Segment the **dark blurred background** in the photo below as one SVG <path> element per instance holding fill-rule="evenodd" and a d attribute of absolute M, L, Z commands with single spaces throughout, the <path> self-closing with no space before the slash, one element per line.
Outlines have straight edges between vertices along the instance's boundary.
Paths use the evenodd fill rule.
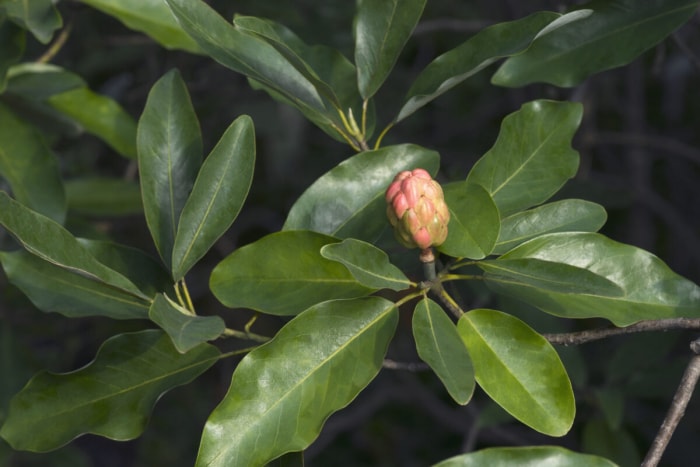
<path fill-rule="evenodd" d="M 494 143 L 502 119 L 531 99 L 544 98 L 581 101 L 585 115 L 574 144 L 582 156 L 579 174 L 556 197 L 576 197 L 598 202 L 607 208 L 610 219 L 602 231 L 611 238 L 650 250 L 687 278 L 700 283 L 700 208 L 700 20 L 697 14 L 682 29 L 626 67 L 597 74 L 572 90 L 543 85 L 508 90 L 490 85 L 491 66 L 392 129 L 382 144 L 413 142 L 441 152 L 441 180 L 464 179 L 473 163 Z M 386 368 L 348 408 L 331 417 L 318 441 L 306 452 L 307 466 L 425 466 L 467 450 L 504 445 L 557 444 L 577 450 L 610 456 L 622 465 L 638 465 L 660 424 L 689 356 L 688 344 L 695 333 L 677 331 L 616 338 L 575 348 L 559 348 L 575 387 L 579 410 L 572 432 L 560 440 L 542 436 L 512 420 L 479 391 L 465 408 L 452 402 L 434 375 L 421 369 L 410 337 L 410 313 L 406 310 L 388 356 L 401 368 Z M 204 57 L 164 49 L 108 16 L 74 1 L 57 4 L 65 23 L 74 27 L 67 42 L 53 62 L 84 77 L 93 90 L 110 95 L 138 119 L 152 84 L 170 69 L 178 68 L 185 79 L 201 124 L 207 153 L 233 119 L 244 113 L 253 116 L 257 138 L 257 164 L 253 186 L 245 207 L 229 232 L 187 278 L 198 310 L 205 314 L 221 314 L 232 325 L 244 324 L 251 315 L 245 310 L 225 310 L 207 291 L 208 276 L 214 265 L 236 248 L 280 229 L 291 204 L 317 177 L 353 154 L 351 149 L 329 138 L 295 111 L 250 88 L 245 78 Z M 86 435 L 56 452 L 41 454 L 14 453 L 0 440 L 0 466 L 193 466 L 203 423 L 226 391 L 236 361 L 222 361 L 195 382 L 166 394 L 158 403 L 143 437 L 123 443 Z M 98 318 L 70 319 L 37 311 L 0 273 L 0 394 L 3 405 L 38 369 L 66 372 L 90 362 L 100 344 L 114 333 L 143 328 L 143 323 L 119 322 Z M 485 26 L 542 10 L 561 11 L 577 2 L 496 0 L 472 1 L 431 0 L 397 67 L 377 96 L 378 128 L 383 128 L 396 113 L 413 79 L 433 58 L 466 40 Z M 209 1 L 227 19 L 236 13 L 267 17 L 285 24 L 310 44 L 332 45 L 353 59 L 352 21 L 355 1 Z M 98 174 L 114 177 L 137 177 L 134 162 L 120 157 L 95 137 L 83 134 L 50 140 L 66 179 Z M 77 235 L 99 234 L 154 252 L 142 215 L 98 219 L 73 215 L 67 225 Z M 492 297 L 486 290 L 470 286 L 458 291 L 467 306 L 490 306 L 517 314 L 542 332 L 605 326 L 604 321 L 584 320 L 573 324 L 535 312 L 511 301 Z M 700 432 L 697 401 L 692 403 L 665 456 L 663 466 L 690 466 L 697 457 Z M 282 323 L 279 319 L 262 317 L 255 328 L 272 334 Z M 31 61 L 40 56 L 46 47 L 31 42 L 24 59 Z"/>

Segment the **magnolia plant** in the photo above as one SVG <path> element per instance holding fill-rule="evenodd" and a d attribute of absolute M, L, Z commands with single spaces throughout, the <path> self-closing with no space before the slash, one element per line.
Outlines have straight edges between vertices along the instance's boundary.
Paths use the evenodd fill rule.
<path fill-rule="evenodd" d="M 21 62 L 25 35 L 47 44 L 62 22 L 53 0 L 20 3 L 0 0 L 0 36 L 18 39 L 0 42 L 0 172 L 7 190 L 0 192 L 0 224 L 13 238 L 3 238 L 0 262 L 8 280 L 40 310 L 73 318 L 96 317 L 133 322 L 132 332 L 113 331 L 90 363 L 69 373 L 41 372 L 21 383 L 0 417 L 0 435 L 14 451 L 52 452 L 86 433 L 121 441 L 141 436 L 157 401 L 166 391 L 191 382 L 222 360 L 228 386 L 202 428 L 197 466 L 261 466 L 277 460 L 302 466 L 304 451 L 318 438 L 328 417 L 346 407 L 384 370 L 396 363 L 388 358 L 400 320 L 410 325 L 412 347 L 456 406 L 471 404 L 477 386 L 505 420 L 527 427 L 549 440 L 537 446 L 496 446 L 462 453 L 457 446 L 438 466 L 511 465 L 613 466 L 613 460 L 590 453 L 602 443 L 561 443 L 558 437 L 575 434 L 576 406 L 594 399 L 594 407 L 605 415 L 589 432 L 611 433 L 621 428 L 611 393 L 588 391 L 568 375 L 576 361 L 554 346 L 655 328 L 700 327 L 700 287 L 677 274 L 653 254 L 598 233 L 607 219 L 605 208 L 593 202 L 556 195 L 579 168 L 579 155 L 571 143 L 585 112 L 581 103 L 536 98 L 504 117 L 494 143 L 466 173 L 442 173 L 439 151 L 409 143 L 382 145 L 386 135 L 420 109 L 500 59 L 492 84 L 512 88 L 542 81 L 558 87 L 573 87 L 597 72 L 627 64 L 677 29 L 696 13 L 697 0 L 591 2 L 563 12 L 542 11 L 487 27 L 436 57 L 422 69 L 384 123 L 375 113 L 375 95 L 388 78 L 422 15 L 427 0 L 358 0 L 353 24 L 354 60 L 328 46 L 310 46 L 283 24 L 249 15 L 226 19 L 201 0 L 83 0 L 166 46 L 202 55 L 246 76 L 253 87 L 292 107 L 353 154 L 312 182 L 291 206 L 281 229 L 227 252 L 208 277 L 208 292 L 230 311 L 219 314 L 193 298 L 187 283 L 199 271 L 194 269 L 239 216 L 253 181 L 256 154 L 254 120 L 244 115 L 235 119 L 205 158 L 199 121 L 179 71 L 169 70 L 153 86 L 136 122 L 112 98 L 91 91 L 79 76 L 50 62 L 53 48 L 38 62 Z M 40 113 L 80 124 L 138 167 L 139 185 L 115 179 L 83 186 L 63 179 L 56 157 L 29 118 Z M 77 200 L 107 190 L 109 200 L 133 198 L 159 258 L 105 238 L 77 236 L 67 218 L 67 188 Z M 645 465 L 656 465 L 690 396 L 699 364 L 695 356 L 664 426 L 647 454 Z M 547 314 L 570 324 L 586 317 L 606 320 L 612 327 L 571 334 L 541 334 L 533 323 Z M 260 327 L 259 316 L 278 317 L 276 330 Z"/>

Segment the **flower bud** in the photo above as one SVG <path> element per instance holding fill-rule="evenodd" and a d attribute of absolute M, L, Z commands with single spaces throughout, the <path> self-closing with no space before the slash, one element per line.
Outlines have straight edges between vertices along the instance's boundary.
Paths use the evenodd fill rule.
<path fill-rule="evenodd" d="M 444 199 L 442 188 L 424 169 L 415 169 L 411 171 L 404 171 L 397 174 L 385 193 L 387 204 L 387 215 L 398 240 L 405 246 L 409 248 L 417 247 L 423 249 L 433 246 L 440 246 L 447 237 L 450 214 Z"/>

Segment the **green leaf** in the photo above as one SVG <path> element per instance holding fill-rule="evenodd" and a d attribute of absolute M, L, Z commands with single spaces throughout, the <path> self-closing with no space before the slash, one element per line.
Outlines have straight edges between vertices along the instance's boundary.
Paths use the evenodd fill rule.
<path fill-rule="evenodd" d="M 578 103 L 538 100 L 524 104 L 521 109 L 509 115 L 503 119 L 499 135 L 494 145 L 474 166 L 466 180 L 482 185 L 494 199 L 502 216 L 506 216 L 541 203 L 556 193 L 567 180 L 575 175 L 579 162 L 579 155 L 571 146 L 571 141 L 581 119 L 583 107 Z"/>
<path fill-rule="evenodd" d="M 468 349 L 472 359 L 477 383 L 490 397 L 514 417 L 537 431 L 552 436 L 562 436 L 568 432 L 573 423 L 575 412 L 575 402 L 570 381 L 557 353 L 548 341 L 519 319 L 495 310 L 477 309 L 464 314 L 458 323 L 458 331 Z"/>
<path fill-rule="evenodd" d="M 194 53 L 202 53 L 195 41 L 181 28 L 167 5 L 161 0 L 81 0 L 82 2 L 119 20 L 128 28 L 145 33 L 164 47 L 170 49 L 179 49 Z"/>
<path fill-rule="evenodd" d="M 139 121 L 137 135 L 138 157 L 142 195 L 147 224 L 162 259 L 170 270 L 173 247 L 181 212 L 191 191 L 202 162 L 202 141 L 198 121 L 184 83 L 178 71 L 172 69 L 154 85 L 149 94 L 145 108 Z"/>
<path fill-rule="evenodd" d="M 10 68 L 22 58 L 26 43 L 26 38 L 25 31 L 0 14 L 0 93 L 4 90 L 6 83 L 6 76 Z"/>
<path fill-rule="evenodd" d="M 0 13 L 4 12 L 9 18 L 19 25 L 30 31 L 39 42 L 46 44 L 51 40 L 54 31 L 62 26 L 62 22 L 61 17 L 52 0 L 11 0 L 9 1 L 0 2 Z"/>
<path fill-rule="evenodd" d="M 135 120 L 116 102 L 107 96 L 95 93 L 86 87 L 82 87 L 52 95 L 47 101 L 49 105 L 79 123 L 85 130 L 101 139 L 122 156 L 134 159 L 137 157 L 136 142 L 136 134 L 137 128 Z"/>
<path fill-rule="evenodd" d="M 104 342 L 92 363 L 78 370 L 66 374 L 38 373 L 11 401 L 8 418 L 0 431 L 0 435 L 15 449 L 39 452 L 49 451 L 66 444 L 81 434 L 91 433 L 117 440 L 134 439 L 142 433 L 155 403 L 168 390 L 190 382 L 216 362 L 220 354 L 216 348 L 204 343 L 185 354 L 179 354 L 166 334 L 156 329 L 132 333 L 117 335 Z"/>
<path fill-rule="evenodd" d="M 475 387 L 474 370 L 469 353 L 458 332 L 455 325 L 440 306 L 429 298 L 425 298 L 416 305 L 412 320 L 412 329 L 419 357 L 430 366 L 442 382 L 450 395 L 458 404 L 465 405 L 470 401 Z"/>
<path fill-rule="evenodd" d="M 402 271 L 391 263 L 386 253 L 373 245 L 353 238 L 348 238 L 339 243 L 331 243 L 322 247 L 320 252 L 323 257 L 344 264 L 356 280 L 365 286 L 375 289 L 381 289 L 386 288 L 398 291 L 407 289 L 411 283 Z"/>
<path fill-rule="evenodd" d="M 320 251 L 324 245 L 337 242 L 335 238 L 309 231 L 286 231 L 268 235 L 253 243 L 236 250 L 215 267 L 210 278 L 210 287 L 215 296 L 227 307 L 245 307 L 275 315 L 294 315 L 319 302 L 333 299 L 361 297 L 375 290 L 363 285 L 355 279 L 344 265 L 321 256 Z"/>
<path fill-rule="evenodd" d="M 148 296 L 144 295 L 129 279 L 99 262 L 81 243 L 59 224 L 29 209 L 12 199 L 5 192 L 0 192 L 0 224 L 13 234 L 26 250 L 51 263 L 62 268 L 114 287 L 148 301 Z"/>
<path fill-rule="evenodd" d="M 101 216 L 121 216 L 143 213 L 143 205 L 141 199 L 141 192 L 139 184 L 133 181 L 129 181 L 119 178 L 87 177 L 66 181 L 65 188 L 68 206 L 69 210 L 88 215 Z"/>
<path fill-rule="evenodd" d="M 558 446 L 533 446 L 531 447 L 505 447 L 489 448 L 451 458 L 434 465 L 434 467 L 534 467 L 540 466 L 573 467 L 617 467 L 614 463 L 604 458 L 588 454 L 577 453 Z"/>
<path fill-rule="evenodd" d="M 567 293 L 563 290 L 538 288 L 521 282 L 503 282 L 491 279 L 486 275 L 487 284 L 495 291 L 518 298 L 549 313 L 569 318 L 581 318 L 600 317 L 608 319 L 618 326 L 626 326 L 642 320 L 685 317 L 693 318 L 700 317 L 700 287 L 670 270 L 658 257 L 638 248 L 613 241 L 602 235 L 594 233 L 571 232 L 550 234 L 535 238 L 515 248 L 500 258 L 509 260 L 529 258 L 567 265 L 586 270 L 604 280 L 610 281 L 622 290 L 622 294 L 609 295 L 606 290 L 594 288 L 587 293 Z"/>
<path fill-rule="evenodd" d="M 65 195 L 56 158 L 36 128 L 17 117 L 8 107 L 0 103 L 0 174 L 9 184 L 16 199 L 32 209 L 47 216 L 60 223 L 65 220 L 66 206 Z"/>
<path fill-rule="evenodd" d="M 262 465 L 287 452 L 303 450 L 316 438 L 328 416 L 350 403 L 356 396 L 378 373 L 398 320 L 398 313 L 394 304 L 378 296 L 357 299 L 324 302 L 306 310 L 284 326 L 272 340 L 249 353 L 241 362 L 234 372 L 229 390 L 224 399 L 212 413 L 206 423 L 196 466 L 224 466 L 228 467 Z"/>
<path fill-rule="evenodd" d="M 541 33 L 526 51 L 505 61 L 493 77 L 492 82 L 497 85 L 515 87 L 535 82 L 543 82 L 566 87 L 575 86 L 592 74 L 627 64 L 662 40 L 689 19 L 697 9 L 699 1 L 695 0 L 653 0 L 642 2 L 631 0 L 596 1 L 577 6 L 577 10 L 565 16 L 575 15 L 575 21 L 571 21 Z"/>
<path fill-rule="evenodd" d="M 344 161 L 316 180 L 301 196 L 292 207 L 282 230 L 311 230 L 343 238 L 355 238 L 372 243 L 379 237 L 383 230 L 389 227 L 386 217 L 386 205 L 384 194 L 395 175 L 401 171 L 420 167 L 435 175 L 439 165 L 439 153 L 415 145 L 406 144 L 386 147 L 378 150 L 362 152 Z"/>
<path fill-rule="evenodd" d="M 383 83 L 393 68 L 399 56 L 421 16 L 427 0 L 359 0 L 354 28 L 355 40 L 355 61 L 358 73 L 357 81 L 361 96 L 366 100 L 373 96 Z"/>
<path fill-rule="evenodd" d="M 51 96 L 77 88 L 86 87 L 87 83 L 78 75 L 53 64 L 47 63 L 27 62 L 12 66 L 8 73 L 7 92 L 20 96 L 25 99 L 29 99 L 39 101 L 44 101 Z"/>
<path fill-rule="evenodd" d="M 496 205 L 488 192 L 480 185 L 468 182 L 457 182 L 448 184 L 443 187 L 446 202 L 450 211 L 450 220 L 448 226 L 448 236 L 445 242 L 438 247 L 439 251 L 453 257 L 463 257 L 473 259 L 482 259 L 491 253 L 498 237 L 500 228 L 500 216 Z"/>
<path fill-rule="evenodd" d="M 570 231 L 591 232 L 596 232 L 604 225 L 607 219 L 607 214 L 604 208 L 598 204 L 587 201 L 575 199 L 567 199 L 546 204 L 530 210 L 517 213 L 502 219 L 499 237 L 493 252 L 495 254 L 502 254 L 514 247 L 530 239 L 549 233 Z"/>
<path fill-rule="evenodd" d="M 583 425 L 581 439 L 581 449 L 600 456 L 604 456 L 617 462 L 622 466 L 641 465 L 642 460 L 635 436 L 624 428 L 620 428 L 614 429 L 602 419 L 594 418 Z"/>
<path fill-rule="evenodd" d="M 541 29 L 561 15 L 551 12 L 541 11 L 521 19 L 496 24 L 482 30 L 457 47 L 441 55 L 431 62 L 418 76 L 408 92 L 406 102 L 394 120 L 398 122 L 413 114 L 414 112 L 501 58 L 517 53 L 526 48 Z"/>
<path fill-rule="evenodd" d="M 0 262 L 10 282 L 20 289 L 38 309 L 47 312 L 56 312 L 71 318 L 91 316 L 100 316 L 116 319 L 147 319 L 149 305 L 147 301 L 103 283 L 86 277 L 55 265 L 25 251 L 21 250 L 13 253 L 0 252 Z"/>
<path fill-rule="evenodd" d="M 252 120 L 247 116 L 240 116 L 227 129 L 200 169 L 192 191 L 183 208 L 174 242 L 172 261 L 173 276 L 175 280 L 181 279 L 188 271 L 211 247 L 230 226 L 240 211 L 251 186 L 255 161 L 255 138 Z"/>
<path fill-rule="evenodd" d="M 164 330 L 170 337 L 175 348 L 181 353 L 186 353 L 196 346 L 219 337 L 225 330 L 225 322 L 218 316 L 199 316 L 193 315 L 165 295 L 158 294 L 151 305 L 148 314 L 149 318 Z"/>

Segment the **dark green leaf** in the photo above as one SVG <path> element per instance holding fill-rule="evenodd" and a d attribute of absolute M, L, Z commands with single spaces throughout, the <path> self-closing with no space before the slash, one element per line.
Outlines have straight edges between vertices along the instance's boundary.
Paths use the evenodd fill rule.
<path fill-rule="evenodd" d="M 386 216 L 386 205 L 384 194 L 390 183 L 398 172 L 420 167 L 435 175 L 439 165 L 439 156 L 436 152 L 411 144 L 384 147 L 378 150 L 364 152 L 344 161 L 315 181 L 301 196 L 292 207 L 283 228 L 285 230 L 294 230 L 307 229 L 343 238 L 356 238 L 372 243 L 377 239 L 383 230 L 389 226 Z"/>
<path fill-rule="evenodd" d="M 479 185 L 468 182 L 458 182 L 448 184 L 443 187 L 446 202 L 450 211 L 450 220 L 448 226 L 448 236 L 445 242 L 439 246 L 438 250 L 450 256 L 474 259 L 482 259 L 491 253 L 498 237 L 500 226 L 500 218 L 498 210 L 494 201 L 486 190 Z"/>
<path fill-rule="evenodd" d="M 274 233 L 235 251 L 216 266 L 210 278 L 210 287 L 215 296 L 225 305 L 231 307 L 247 307 L 266 313 L 278 315 L 294 315 L 319 302 L 332 299 L 357 297 L 369 294 L 374 290 L 364 286 L 354 278 L 344 265 L 321 256 L 320 251 L 324 245 L 337 242 L 335 238 L 309 231 L 288 231 Z"/>
<path fill-rule="evenodd" d="M 458 332 L 455 325 L 440 306 L 432 300 L 425 298 L 416 305 L 412 321 L 412 328 L 418 354 L 433 370 L 443 383 L 449 394 L 458 404 L 465 405 L 470 401 L 475 387 L 474 372 L 469 353 Z"/>
<path fill-rule="evenodd" d="M 225 331 L 225 323 L 219 316 L 197 316 L 190 313 L 165 295 L 158 294 L 151 305 L 148 314 L 149 318 L 164 330 L 170 337 L 176 349 L 181 353 L 185 353 L 200 344 L 217 338 Z"/>
<path fill-rule="evenodd" d="M 417 110 L 483 69 L 503 57 L 515 54 L 527 47 L 539 31 L 546 25 L 562 15 L 556 13 L 543 11 L 518 20 L 500 23 L 484 29 L 457 47 L 439 56 L 420 73 L 409 90 L 406 101 L 395 120 L 400 121 L 412 114 Z"/>
<path fill-rule="evenodd" d="M 551 436 L 561 436 L 567 433 L 572 425 L 575 413 L 575 402 L 570 381 L 557 353 L 548 341 L 519 319 L 495 310 L 477 309 L 464 314 L 458 323 L 458 330 L 472 358 L 477 383 L 490 397 L 514 417 L 535 430 Z"/>
<path fill-rule="evenodd" d="M 165 75 L 154 85 L 149 94 L 144 111 L 139 121 L 137 137 L 138 157 L 143 204 L 148 226 L 162 259 L 170 270 L 173 247 L 181 212 L 190 193 L 202 162 L 202 141 L 198 121 L 182 78 L 177 70 L 172 70 Z"/>
<path fill-rule="evenodd" d="M 358 86 L 362 97 L 367 100 L 375 94 L 392 70 L 399 56 L 421 16 L 427 0 L 359 0 L 355 22 L 355 61 L 358 73 Z"/>
<path fill-rule="evenodd" d="M 47 312 L 57 312 L 68 317 L 102 316 L 114 319 L 147 319 L 149 305 L 147 301 L 103 283 L 69 271 L 24 251 L 18 251 L 12 253 L 0 252 L 0 262 L 10 282 L 20 289 L 38 309 Z"/>
<path fill-rule="evenodd" d="M 578 153 L 571 148 L 571 140 L 580 122 L 582 114 L 582 106 L 577 103 L 538 100 L 524 104 L 521 109 L 503 119 L 499 135 L 495 144 L 475 165 L 468 176 L 468 181 L 482 185 L 492 196 L 503 217 L 543 202 L 559 190 L 564 183 L 577 172 L 579 161 Z"/>
<path fill-rule="evenodd" d="M 12 66 L 20 60 L 24 52 L 26 40 L 25 31 L 0 14 L 0 93 L 4 90 L 6 83 L 6 75 L 11 66 Z"/>
<path fill-rule="evenodd" d="M 608 319 L 618 326 L 625 326 L 642 320 L 685 317 L 700 318 L 700 287 L 670 270 L 659 258 L 641 249 L 613 241 L 599 234 L 570 232 L 550 234 L 535 238 L 519 246 L 502 256 L 501 259 L 520 259 L 529 258 L 568 265 L 588 271 L 598 277 L 597 281 L 604 280 L 610 281 L 622 290 L 622 294 L 607 295 L 609 291 L 594 286 L 588 293 L 568 293 L 564 290 L 537 288 L 518 282 L 491 281 L 486 274 L 488 285 L 498 292 L 513 296 L 554 315 L 572 318 L 602 317 Z"/>
<path fill-rule="evenodd" d="M 324 302 L 305 311 L 284 326 L 271 341 L 254 350 L 243 359 L 234 372 L 228 393 L 206 423 L 197 461 L 198 466 L 244 467 L 264 464 L 287 452 L 303 450 L 316 438 L 328 416 L 349 404 L 380 370 L 385 353 L 397 325 L 398 313 L 394 304 L 378 296 L 357 299 Z"/>
<path fill-rule="evenodd" d="M 375 289 L 387 288 L 398 291 L 407 289 L 411 283 L 402 271 L 389 262 L 388 254 L 371 244 L 352 238 L 348 238 L 339 243 L 331 243 L 322 247 L 320 252 L 323 257 L 339 262 L 345 265 L 356 280 L 365 286 Z"/>
<path fill-rule="evenodd" d="M 65 183 L 65 188 L 69 210 L 89 215 L 100 216 L 120 216 L 143 213 L 143 205 L 141 199 L 141 192 L 139 183 L 118 178 L 106 178 L 97 177 L 93 178 L 83 178 L 70 180 Z"/>
<path fill-rule="evenodd" d="M 617 467 L 614 463 L 606 459 L 588 454 L 577 453 L 558 446 L 535 446 L 531 447 L 507 447 L 489 448 L 474 452 L 457 456 L 434 465 L 434 467 L 538 467 L 544 466 L 561 467 Z"/>
<path fill-rule="evenodd" d="M 546 204 L 530 210 L 517 213 L 502 219 L 499 237 L 493 252 L 495 254 L 502 254 L 514 247 L 532 238 L 549 233 L 569 231 L 596 232 L 603 226 L 607 219 L 607 214 L 604 208 L 596 203 L 575 199 L 567 199 Z"/>
<path fill-rule="evenodd" d="M 640 465 L 642 460 L 635 436 L 624 428 L 613 429 L 602 419 L 595 418 L 583 424 L 581 439 L 581 449 L 596 455 L 603 456 L 616 461 L 622 466 Z"/>
<path fill-rule="evenodd" d="M 8 71 L 7 92 L 20 96 L 25 99 L 44 101 L 50 96 L 74 89 L 87 86 L 86 82 L 77 74 L 67 71 L 60 67 L 52 64 L 46 63 L 29 62 L 16 65 Z"/>
<path fill-rule="evenodd" d="M 50 41 L 54 31 L 62 26 L 62 20 L 52 0 L 12 0 L 8 1 L 0 2 L 0 13 L 4 12 L 13 21 L 30 31 L 39 42 L 46 44 Z"/>
<path fill-rule="evenodd" d="M 145 33 L 167 49 L 180 49 L 195 53 L 202 53 L 195 41 L 181 28 L 170 10 L 162 0 L 80 0 L 83 2 L 117 19 L 131 29 Z"/>
<path fill-rule="evenodd" d="M 165 333 L 153 329 L 140 332 L 117 335 L 105 341 L 92 363 L 74 372 L 62 374 L 44 372 L 37 374 L 11 402 L 8 417 L 0 432 L 1 436 L 15 449 L 42 452 L 56 449 L 82 434 L 91 433 L 117 440 L 133 439 L 142 433 L 154 405 L 161 395 L 173 388 L 190 382 L 216 362 L 220 354 L 216 348 L 204 343 L 185 354 L 178 353 Z"/>
<path fill-rule="evenodd" d="M 524 53 L 508 58 L 492 78 L 493 84 L 514 87 L 536 82 L 545 82 L 560 86 L 575 86 L 592 74 L 629 63 L 642 53 L 657 44 L 690 18 L 698 8 L 698 0 L 651 0 L 640 2 L 633 0 L 596 0 L 576 7 L 580 9 L 561 18 L 563 24 L 554 24 L 539 35 Z M 571 17 L 574 21 L 565 21 Z"/>
<path fill-rule="evenodd" d="M 60 223 L 65 220 L 66 206 L 65 195 L 56 158 L 36 128 L 15 116 L 9 108 L 0 103 L 0 168 L 0 174 L 9 184 L 16 199 L 30 208 L 47 216 Z"/>
<path fill-rule="evenodd" d="M 231 225 L 240 211 L 251 186 L 255 161 L 255 138 L 252 120 L 246 115 L 234 120 L 205 161 L 200 170 L 191 193 L 182 211 L 173 247 L 172 270 L 175 281 L 181 279 L 187 272 L 211 247 L 216 241 Z"/>

